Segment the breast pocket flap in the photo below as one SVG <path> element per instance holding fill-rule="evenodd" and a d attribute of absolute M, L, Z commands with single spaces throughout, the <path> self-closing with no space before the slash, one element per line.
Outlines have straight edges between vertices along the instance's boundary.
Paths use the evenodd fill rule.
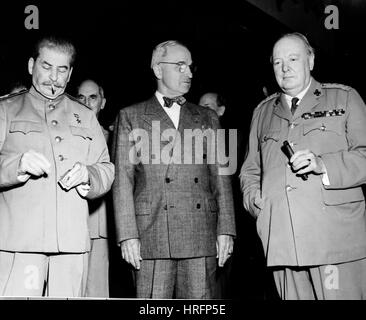
<path fill-rule="evenodd" d="M 85 139 L 93 140 L 93 136 L 90 129 L 81 127 L 70 126 L 70 130 L 73 136 L 79 136 Z"/>
<path fill-rule="evenodd" d="M 27 134 L 31 132 L 42 132 L 43 130 L 43 128 L 42 123 L 30 121 L 13 121 L 10 123 L 10 127 L 9 132 L 11 133 L 20 132 L 24 134 Z"/>

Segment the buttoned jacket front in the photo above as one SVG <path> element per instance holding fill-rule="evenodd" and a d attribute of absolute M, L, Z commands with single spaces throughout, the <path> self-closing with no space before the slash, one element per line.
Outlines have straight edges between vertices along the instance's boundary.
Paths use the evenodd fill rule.
<path fill-rule="evenodd" d="M 358 93 L 352 88 L 335 84 L 320 84 L 312 78 L 312 84 L 292 116 L 283 94 L 275 94 L 264 101 L 255 109 L 252 121 L 248 152 L 241 171 L 241 182 L 244 195 L 244 206 L 257 220 L 257 229 L 262 241 L 268 266 L 284 265 L 301 266 L 339 263 L 359 259 L 366 256 L 366 235 L 365 202 L 361 187 L 366 181 L 366 107 Z M 308 149 L 321 157 L 325 165 L 330 184 L 324 184 L 321 175 L 309 174 L 308 180 L 304 180 L 293 172 L 288 164 L 288 159 L 280 148 L 285 140 L 289 141 L 295 151 Z"/>
<path fill-rule="evenodd" d="M 217 235 L 224 234 L 235 236 L 235 224 L 230 177 L 218 174 L 219 163 L 215 159 L 209 164 L 207 145 L 200 149 L 202 162 L 196 161 L 195 140 L 190 143 L 183 140 L 194 128 L 203 131 L 211 128 L 215 134 L 219 126 L 217 115 L 211 110 L 188 103 L 181 107 L 178 131 L 154 95 L 150 100 L 121 110 L 115 128 L 113 153 L 116 167 L 116 179 L 113 187 L 114 209 L 116 219 L 117 239 L 119 243 L 126 239 L 139 238 L 141 242 L 141 254 L 143 259 L 186 258 L 209 256 L 216 255 L 216 245 Z M 212 150 L 216 153 L 215 145 Z"/>
<path fill-rule="evenodd" d="M 0 146 L 2 146 L 0 154 L 0 250 L 28 252 L 86 252 L 91 248 L 87 223 L 88 217 L 88 207 L 87 200 L 81 197 L 74 188 L 68 191 L 63 190 L 58 183 L 59 178 L 76 163 L 80 162 L 87 165 L 91 188 L 86 198 L 91 199 L 101 196 L 109 190 L 114 178 L 114 165 L 110 162 L 107 146 L 101 129 L 93 112 L 69 96 L 64 94 L 53 100 L 49 100 L 41 95 L 32 87 L 29 91 L 0 101 Z M 17 170 L 22 154 L 30 149 L 43 154 L 51 164 L 50 174 L 42 177 L 32 177 L 22 184 L 17 178 Z"/>

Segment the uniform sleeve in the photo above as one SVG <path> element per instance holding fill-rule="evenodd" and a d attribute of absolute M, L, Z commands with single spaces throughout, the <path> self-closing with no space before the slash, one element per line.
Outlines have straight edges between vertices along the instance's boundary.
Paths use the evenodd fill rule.
<path fill-rule="evenodd" d="M 113 137 L 112 150 L 112 157 L 116 170 L 116 175 L 112 190 L 113 196 L 113 202 L 117 237 L 116 239 L 118 243 L 125 240 L 139 237 L 136 221 L 134 199 L 133 193 L 134 189 L 135 162 L 130 160 L 131 151 L 134 147 L 133 142 L 129 140 L 129 136 L 132 130 L 132 127 L 125 111 L 121 110 L 116 120 Z"/>
<path fill-rule="evenodd" d="M 93 139 L 91 142 L 90 149 L 89 153 L 90 157 L 88 162 L 91 163 L 87 166 L 90 182 L 90 191 L 85 198 L 92 199 L 99 197 L 103 195 L 110 190 L 112 184 L 114 180 L 114 165 L 110 161 L 108 149 L 102 130 L 95 116 L 93 114 L 92 121 Z"/>
<path fill-rule="evenodd" d="M 345 189 L 359 186 L 362 184 L 366 183 L 366 107 L 361 97 L 356 91 L 352 89 L 349 92 L 346 111 L 346 137 L 348 144 L 348 150 L 344 150 L 332 153 L 321 154 L 321 157 L 325 165 L 329 179 L 330 184 L 323 186 L 327 189 Z"/>
<path fill-rule="evenodd" d="M 255 109 L 252 120 L 250 129 L 249 144 L 248 143 L 245 159 L 241 169 L 240 176 L 240 181 L 241 187 L 243 194 L 243 203 L 245 208 L 253 217 L 257 217 L 259 213 L 261 208 L 260 185 L 261 174 L 260 159 L 260 155 L 258 143 L 258 135 L 259 109 Z"/>
<path fill-rule="evenodd" d="M 5 142 L 7 133 L 7 120 L 6 111 L 4 106 L 1 102 L 0 107 L 0 188 L 9 187 L 19 184 L 23 183 L 26 179 L 23 181 L 18 178 L 17 172 L 22 154 L 17 154 L 7 155 L 3 154 L 2 148 Z"/>
<path fill-rule="evenodd" d="M 235 215 L 234 210 L 232 188 L 231 180 L 231 176 L 223 174 L 224 170 L 219 170 L 224 168 L 223 167 L 216 158 L 215 164 L 209 164 L 210 174 L 210 184 L 211 190 L 216 200 L 218 208 L 217 235 L 227 235 L 236 236 Z M 217 116 L 215 112 L 211 110 L 208 110 L 211 117 L 212 127 L 216 134 L 217 139 L 218 131 L 221 127 Z M 216 147 L 218 148 L 219 152 L 224 152 L 224 148 L 221 148 L 216 139 Z"/>

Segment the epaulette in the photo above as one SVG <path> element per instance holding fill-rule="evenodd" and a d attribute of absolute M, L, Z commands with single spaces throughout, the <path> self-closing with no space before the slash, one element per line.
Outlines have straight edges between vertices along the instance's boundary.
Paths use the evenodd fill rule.
<path fill-rule="evenodd" d="M 13 93 L 11 93 L 1 96 L 0 97 L 0 101 L 3 101 L 14 97 L 28 92 L 28 90 L 26 89 Z"/>
<path fill-rule="evenodd" d="M 66 96 L 73 101 L 76 102 L 82 106 L 87 108 L 87 109 L 91 110 L 89 107 L 81 102 L 75 97 L 67 93 L 65 93 Z"/>
<path fill-rule="evenodd" d="M 322 88 L 331 89 L 341 89 L 347 91 L 353 90 L 352 89 L 352 87 L 346 85 L 334 83 L 322 83 L 321 86 Z"/>
<path fill-rule="evenodd" d="M 281 95 L 279 94 L 281 93 L 278 92 L 274 93 L 271 95 L 267 97 L 258 104 L 257 108 L 270 101 L 276 98 L 276 99 Z"/>

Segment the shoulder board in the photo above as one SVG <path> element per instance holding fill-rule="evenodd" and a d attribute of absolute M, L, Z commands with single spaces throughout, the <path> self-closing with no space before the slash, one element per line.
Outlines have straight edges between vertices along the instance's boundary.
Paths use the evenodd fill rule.
<path fill-rule="evenodd" d="M 352 89 L 352 88 L 346 85 L 334 83 L 322 83 L 321 86 L 322 88 L 331 89 L 341 89 L 347 91 L 353 90 Z"/>
<path fill-rule="evenodd" d="M 278 92 L 275 93 L 267 97 L 262 101 L 259 103 L 258 107 L 259 107 L 264 104 L 278 97 L 279 97 L 280 93 Z"/>
<path fill-rule="evenodd" d="M 89 107 L 81 102 L 75 97 L 67 93 L 65 93 L 65 97 L 66 96 L 71 100 L 75 102 L 76 102 L 83 107 L 88 108 L 86 109 L 92 110 Z"/>
<path fill-rule="evenodd" d="M 13 93 L 5 94 L 7 95 L 0 96 L 0 101 L 2 101 L 16 96 L 21 95 L 28 92 L 28 90 L 21 90 L 21 91 Z"/>

